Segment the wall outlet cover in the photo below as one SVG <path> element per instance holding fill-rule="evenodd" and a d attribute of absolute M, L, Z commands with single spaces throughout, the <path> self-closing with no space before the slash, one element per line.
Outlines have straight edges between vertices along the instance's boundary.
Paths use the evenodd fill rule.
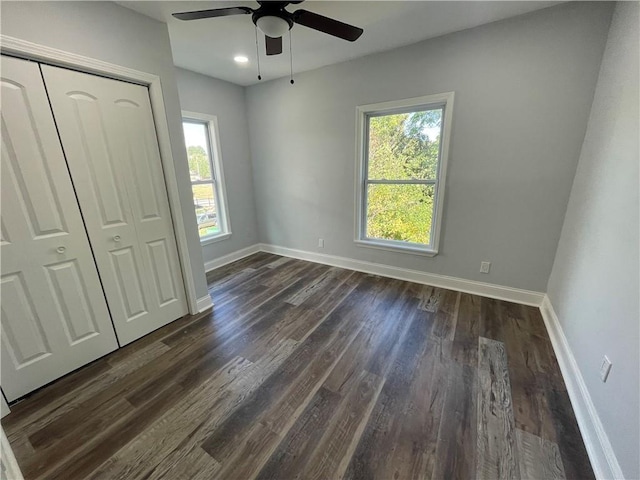
<path fill-rule="evenodd" d="M 610 372 L 612 365 L 611 361 L 610 361 L 606 355 L 604 355 L 601 363 L 600 370 L 600 375 L 602 382 L 606 382 Z"/>
<path fill-rule="evenodd" d="M 484 262 L 481 262 L 480 273 L 483 273 L 488 274 L 490 270 L 491 263 L 486 261 L 482 261 Z"/>

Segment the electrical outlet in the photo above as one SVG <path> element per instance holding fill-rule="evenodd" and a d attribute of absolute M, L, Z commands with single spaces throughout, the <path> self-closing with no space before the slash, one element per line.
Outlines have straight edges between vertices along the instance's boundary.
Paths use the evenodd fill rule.
<path fill-rule="evenodd" d="M 481 262 L 480 273 L 488 274 L 490 270 L 491 263 L 486 261 L 482 261 L 484 262 Z"/>
<path fill-rule="evenodd" d="M 324 239 L 320 238 L 318 240 L 318 247 L 320 248 L 324 248 Z"/>
<path fill-rule="evenodd" d="M 612 365 L 611 361 L 610 361 L 606 355 L 604 355 L 601 363 L 600 370 L 600 375 L 602 382 L 606 382 L 610 372 Z"/>

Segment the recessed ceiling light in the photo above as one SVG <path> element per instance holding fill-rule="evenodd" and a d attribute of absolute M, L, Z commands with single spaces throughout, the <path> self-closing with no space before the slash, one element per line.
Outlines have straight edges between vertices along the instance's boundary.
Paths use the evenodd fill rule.
<path fill-rule="evenodd" d="M 234 61 L 238 63 L 246 63 L 248 62 L 248 58 L 246 56 L 240 55 L 238 55 L 234 57 Z"/>

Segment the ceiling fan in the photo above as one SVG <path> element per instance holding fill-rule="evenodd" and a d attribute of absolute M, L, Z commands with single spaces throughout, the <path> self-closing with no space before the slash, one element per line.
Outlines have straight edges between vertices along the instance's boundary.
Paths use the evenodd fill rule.
<path fill-rule="evenodd" d="M 285 8 L 290 4 L 299 4 L 304 0 L 290 1 L 262 1 L 258 0 L 259 8 L 255 9 L 243 6 L 231 7 L 187 12 L 173 13 L 174 17 L 181 20 L 193 20 L 236 15 L 251 14 L 253 23 L 265 34 L 266 48 L 266 55 L 277 55 L 282 53 L 282 36 L 292 28 L 295 23 L 352 42 L 358 39 L 363 34 L 363 29 L 306 10 L 300 9 L 289 13 Z"/>

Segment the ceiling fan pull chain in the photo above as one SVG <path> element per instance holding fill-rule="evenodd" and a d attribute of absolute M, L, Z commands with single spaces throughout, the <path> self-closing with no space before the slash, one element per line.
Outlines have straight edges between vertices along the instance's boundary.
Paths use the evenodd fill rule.
<path fill-rule="evenodd" d="M 294 82 L 293 75 L 292 56 L 292 39 L 291 30 L 289 30 L 289 35 L 290 55 L 290 82 L 293 86 Z"/>
<path fill-rule="evenodd" d="M 255 30 L 256 50 L 257 65 L 258 71 L 258 80 L 262 80 L 260 69 L 259 51 L 258 44 L 258 30 L 256 25 Z"/>

